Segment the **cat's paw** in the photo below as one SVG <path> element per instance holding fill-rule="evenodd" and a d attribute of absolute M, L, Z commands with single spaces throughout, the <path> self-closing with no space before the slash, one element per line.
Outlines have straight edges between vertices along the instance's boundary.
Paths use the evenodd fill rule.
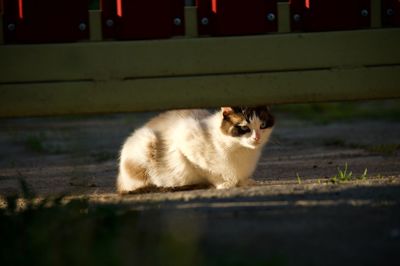
<path fill-rule="evenodd" d="M 255 186 L 257 185 L 257 181 L 253 180 L 255 179 L 247 178 L 249 179 L 243 180 L 238 184 L 241 186 Z"/>
<path fill-rule="evenodd" d="M 232 188 L 237 186 L 239 184 L 236 182 L 230 181 L 226 181 L 222 183 L 220 183 L 215 185 L 216 189 L 227 189 Z"/>

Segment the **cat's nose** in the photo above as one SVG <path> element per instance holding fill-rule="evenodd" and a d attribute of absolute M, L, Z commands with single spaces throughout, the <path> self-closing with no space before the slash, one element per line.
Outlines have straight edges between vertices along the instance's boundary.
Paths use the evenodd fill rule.
<path fill-rule="evenodd" d="M 255 131 L 252 138 L 253 138 L 254 141 L 258 142 L 260 139 L 260 132 Z"/>

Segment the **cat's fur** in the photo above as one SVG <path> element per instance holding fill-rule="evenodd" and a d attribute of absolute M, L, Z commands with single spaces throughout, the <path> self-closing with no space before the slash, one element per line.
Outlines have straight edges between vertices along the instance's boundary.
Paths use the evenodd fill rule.
<path fill-rule="evenodd" d="M 167 187 L 174 187 L 208 183 L 219 189 L 228 188 L 240 185 L 245 185 L 251 182 L 250 178 L 256 167 L 262 148 L 266 144 L 273 129 L 274 119 L 267 107 L 247 108 L 238 108 L 224 107 L 218 112 L 212 114 L 205 110 L 186 110 L 165 112 L 154 118 L 141 128 L 137 130 L 127 139 L 122 148 L 120 157 L 119 174 L 117 180 L 117 190 L 121 193 L 132 191 L 148 186 Z"/>

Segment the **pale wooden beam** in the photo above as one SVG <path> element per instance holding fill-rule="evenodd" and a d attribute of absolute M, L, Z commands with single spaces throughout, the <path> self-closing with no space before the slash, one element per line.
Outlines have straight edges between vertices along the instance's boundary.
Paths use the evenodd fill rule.
<path fill-rule="evenodd" d="M 233 105 L 249 105 L 314 102 L 395 98 L 400 98 L 400 66 L 383 66 L 366 68 L 348 68 L 332 70 L 318 70 L 240 74 L 212 75 L 177 77 L 167 77 L 101 81 L 51 82 L 27 84 L 0 84 L 0 117 L 39 116 L 48 115 L 87 114 L 144 111 L 182 108 L 200 108 Z"/>
<path fill-rule="evenodd" d="M 291 22 L 290 11 L 289 2 L 278 2 L 278 32 L 282 33 L 286 33 L 291 31 L 291 27 L 290 26 Z"/>
<path fill-rule="evenodd" d="M 198 36 L 198 25 L 197 8 L 195 5 L 194 1 L 186 1 L 186 4 L 184 8 L 185 24 L 185 36 L 189 38 L 199 37 Z"/>
<path fill-rule="evenodd" d="M 382 1 L 380 0 L 371 0 L 371 27 L 374 28 L 381 28 L 382 26 Z"/>
<path fill-rule="evenodd" d="M 102 34 L 102 20 L 101 16 L 102 14 L 101 10 L 89 10 L 89 18 L 90 36 L 90 40 L 93 41 L 100 41 L 103 39 Z"/>
<path fill-rule="evenodd" d="M 0 68 L 2 72 L 0 76 L 0 83 L 23 83 L 49 81 L 105 80 L 151 77 L 189 76 L 238 73 L 245 73 L 301 70 L 400 64 L 400 28 L 382 28 L 384 29 L 307 33 L 273 34 L 254 36 L 203 38 L 177 38 L 166 40 L 107 42 L 86 42 L 59 44 L 21 45 L 0 45 Z"/>

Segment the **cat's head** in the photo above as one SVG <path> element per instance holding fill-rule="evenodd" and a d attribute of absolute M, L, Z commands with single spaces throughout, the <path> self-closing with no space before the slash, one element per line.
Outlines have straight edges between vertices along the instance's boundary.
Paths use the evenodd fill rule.
<path fill-rule="evenodd" d="M 256 107 L 252 108 L 244 107 L 222 107 L 221 109 L 222 117 L 221 130 L 223 134 L 230 136 L 232 140 L 245 147 L 253 149 L 263 146 L 268 140 L 274 125 L 274 118 L 270 112 L 269 107 L 263 106 L 261 107 Z"/>

